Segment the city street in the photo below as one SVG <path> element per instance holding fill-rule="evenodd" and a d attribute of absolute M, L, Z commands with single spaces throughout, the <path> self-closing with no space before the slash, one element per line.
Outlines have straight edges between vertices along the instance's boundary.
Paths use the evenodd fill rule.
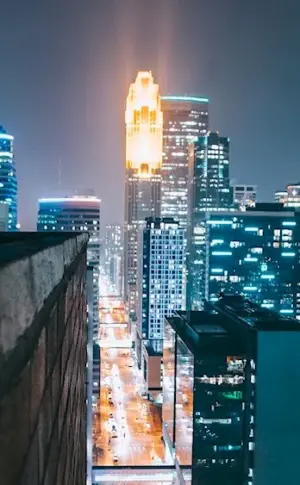
<path fill-rule="evenodd" d="M 155 406 L 142 396 L 142 381 L 141 374 L 137 367 L 134 352 L 131 348 L 131 339 L 127 329 L 127 325 L 124 321 L 124 310 L 121 305 L 117 311 L 115 301 L 108 311 L 102 307 L 100 313 L 102 320 L 100 324 L 99 342 L 101 346 L 101 394 L 97 412 L 94 416 L 94 424 L 93 428 L 94 436 L 93 459 L 94 465 L 103 466 L 119 465 L 138 466 L 138 465 L 153 466 L 172 463 L 171 457 L 166 457 L 165 447 L 162 438 L 161 420 L 158 411 Z"/>

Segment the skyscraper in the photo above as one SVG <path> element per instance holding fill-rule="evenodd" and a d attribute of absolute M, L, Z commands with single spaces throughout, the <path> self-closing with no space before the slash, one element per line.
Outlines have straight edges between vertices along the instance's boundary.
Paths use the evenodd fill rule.
<path fill-rule="evenodd" d="M 170 315 L 176 310 L 181 310 L 185 308 L 185 273 L 184 269 L 185 259 L 185 232 L 173 218 L 159 218 L 155 219 L 149 218 L 144 228 L 141 232 L 141 239 L 139 247 L 139 283 L 138 288 L 139 304 L 138 327 L 139 337 L 142 339 L 163 339 L 163 331 L 164 319 L 166 315 Z"/>
<path fill-rule="evenodd" d="M 204 263 L 204 258 L 205 240 L 203 222 L 206 211 L 222 211 L 232 209 L 232 189 L 230 185 L 229 168 L 229 152 L 230 142 L 228 137 L 222 137 L 217 133 L 209 133 L 207 136 L 197 138 L 189 149 L 189 183 L 188 187 L 189 199 L 188 226 L 188 247 L 187 268 L 188 276 L 187 299 L 187 309 L 201 309 L 201 302 L 204 297 L 204 289 L 202 285 L 205 268 Z"/>
<path fill-rule="evenodd" d="M 224 295 L 214 304 L 205 304 L 205 311 L 191 312 L 176 312 L 174 316 L 166 319 L 163 358 L 163 434 L 165 442 L 175 458 L 178 483 L 197 485 L 254 485 L 296 483 L 300 480 L 297 443 L 300 430 L 298 406 L 300 370 L 297 361 L 300 342 L 300 326 L 298 321 L 267 309 L 239 296 L 228 296 Z"/>
<path fill-rule="evenodd" d="M 125 270 L 124 281 L 125 297 L 128 302 L 129 311 L 132 316 L 136 313 L 137 267 L 137 238 L 139 226 L 144 223 L 146 217 L 159 217 L 161 206 L 161 174 L 163 117 L 160 102 L 159 87 L 154 82 L 152 72 L 138 72 L 135 83 L 130 85 L 126 106 L 126 161 L 125 196 L 125 223 L 124 227 L 125 253 Z"/>
<path fill-rule="evenodd" d="M 0 126 L 0 201 L 6 202 L 9 206 L 9 210 L 8 231 L 16 231 L 18 222 L 18 208 L 17 206 L 18 188 L 14 155 L 14 146 L 13 148 L 14 137 L 6 132 L 2 126 Z"/>
<path fill-rule="evenodd" d="M 203 283 L 205 290 L 205 298 L 213 302 L 217 300 L 219 293 L 242 294 L 266 308 L 272 309 L 282 314 L 300 317 L 300 269 L 299 262 L 300 222 L 298 212 L 290 208 L 283 208 L 281 204 L 273 203 L 269 204 L 257 203 L 256 207 L 243 212 L 207 213 L 205 224 L 205 241 Z"/>
<path fill-rule="evenodd" d="M 123 240 L 123 233 L 122 226 L 117 224 L 110 224 L 105 227 L 104 256 L 103 266 L 115 293 L 119 296 L 121 296 L 123 292 L 123 267 L 124 269 L 123 261 L 124 257 Z"/>
<path fill-rule="evenodd" d="M 162 96 L 162 109 L 164 118 L 163 131 L 163 151 L 162 174 L 162 217 L 172 217 L 179 221 L 181 227 L 187 226 L 188 202 L 188 147 L 195 137 L 207 135 L 209 121 L 208 114 L 208 107 L 209 99 L 202 97 L 176 96 Z"/>
<path fill-rule="evenodd" d="M 94 292 L 93 314 L 94 324 L 94 339 L 98 339 L 99 315 L 99 283 L 100 261 L 100 199 L 93 196 L 76 196 L 72 197 L 39 199 L 37 230 L 42 232 L 46 231 L 51 232 L 69 232 L 76 231 L 81 232 L 86 230 L 89 234 L 89 239 L 87 253 L 87 260 L 88 264 L 93 266 Z"/>

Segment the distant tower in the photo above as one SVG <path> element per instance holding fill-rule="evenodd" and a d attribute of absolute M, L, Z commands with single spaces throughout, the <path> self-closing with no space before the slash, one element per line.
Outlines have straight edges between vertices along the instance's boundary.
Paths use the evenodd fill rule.
<path fill-rule="evenodd" d="M 124 283 L 125 297 L 128 303 L 130 315 L 136 315 L 137 269 L 137 239 L 138 229 L 147 217 L 159 217 L 161 205 L 161 174 L 163 118 L 160 103 L 159 87 L 154 82 L 151 71 L 138 72 L 135 83 L 130 85 L 126 106 L 126 165 L 125 188 L 125 223 L 124 232 L 125 260 Z"/>
<path fill-rule="evenodd" d="M 230 185 L 229 168 L 230 157 L 229 159 L 230 140 L 226 137 L 222 137 L 217 133 L 208 133 L 207 135 L 196 139 L 189 149 L 189 177 L 188 190 L 189 202 L 188 225 L 188 245 L 187 270 L 188 274 L 187 283 L 187 310 L 200 310 L 204 296 L 204 289 L 202 286 L 204 279 L 203 275 L 205 271 L 204 261 L 205 239 L 205 230 L 203 226 L 205 218 L 205 212 L 210 211 L 217 212 L 233 209 L 232 188 Z"/>
<path fill-rule="evenodd" d="M 188 149 L 189 145 L 196 137 L 206 135 L 208 130 L 209 118 L 208 108 L 209 106 L 209 101 L 206 97 L 184 96 L 162 96 L 161 99 L 164 119 L 163 132 L 163 151 L 162 174 L 162 207 L 161 211 L 162 217 L 172 217 L 179 221 L 181 227 L 186 227 L 187 223 L 188 205 Z"/>
<path fill-rule="evenodd" d="M 93 268 L 93 291 L 94 295 L 93 302 L 93 333 L 94 340 L 98 340 L 99 320 L 99 284 L 100 262 L 100 199 L 94 196 L 75 196 L 73 197 L 39 199 L 39 206 L 37 226 L 37 231 L 44 232 L 67 232 L 76 231 L 80 232 L 87 231 L 89 234 L 89 239 L 87 253 L 87 265 Z"/>
<path fill-rule="evenodd" d="M 0 201 L 8 204 L 9 208 L 8 231 L 17 231 L 18 215 L 17 205 L 18 189 L 14 156 L 13 145 L 14 137 L 6 132 L 2 126 L 0 126 Z"/>

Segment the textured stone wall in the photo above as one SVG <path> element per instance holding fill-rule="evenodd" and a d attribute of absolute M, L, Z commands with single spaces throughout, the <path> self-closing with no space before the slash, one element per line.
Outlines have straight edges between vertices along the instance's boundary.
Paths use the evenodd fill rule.
<path fill-rule="evenodd" d="M 86 239 L 73 238 L 62 245 L 51 248 L 28 259 L 14 262 L 11 274 L 8 266 L 0 270 L 0 462 L 0 485 L 82 485 L 86 484 L 86 394 L 85 383 L 86 361 L 86 302 L 85 289 L 86 267 Z M 3 286 L 3 273 L 10 280 L 5 290 Z M 16 275 L 20 263 L 19 281 Z M 8 297 L 7 288 L 11 291 Z"/>

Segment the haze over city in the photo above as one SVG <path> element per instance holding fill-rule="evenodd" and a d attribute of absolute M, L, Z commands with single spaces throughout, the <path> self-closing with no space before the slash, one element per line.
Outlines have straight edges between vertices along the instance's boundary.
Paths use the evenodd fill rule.
<path fill-rule="evenodd" d="M 124 222 L 124 161 L 125 145 L 124 112 L 127 91 L 138 70 L 151 70 L 163 94 L 196 94 L 210 98 L 210 127 L 231 138 L 231 177 L 241 183 L 257 183 L 259 200 L 272 199 L 274 191 L 299 178 L 298 143 L 298 123 L 300 111 L 299 29 L 300 4 L 295 0 L 285 2 L 224 0 L 203 1 L 199 0 L 123 0 L 51 1 L 47 2 L 4 0 L 1 6 L 1 18 L 14 20 L 2 22 L 0 35 L 3 72 L 0 82 L 1 119 L 9 132 L 14 134 L 16 162 L 20 189 L 19 208 L 21 226 L 25 230 L 36 228 L 37 198 L 44 196 L 70 195 L 75 192 L 84 194 L 91 188 L 102 200 L 101 227 L 111 221 Z"/>

